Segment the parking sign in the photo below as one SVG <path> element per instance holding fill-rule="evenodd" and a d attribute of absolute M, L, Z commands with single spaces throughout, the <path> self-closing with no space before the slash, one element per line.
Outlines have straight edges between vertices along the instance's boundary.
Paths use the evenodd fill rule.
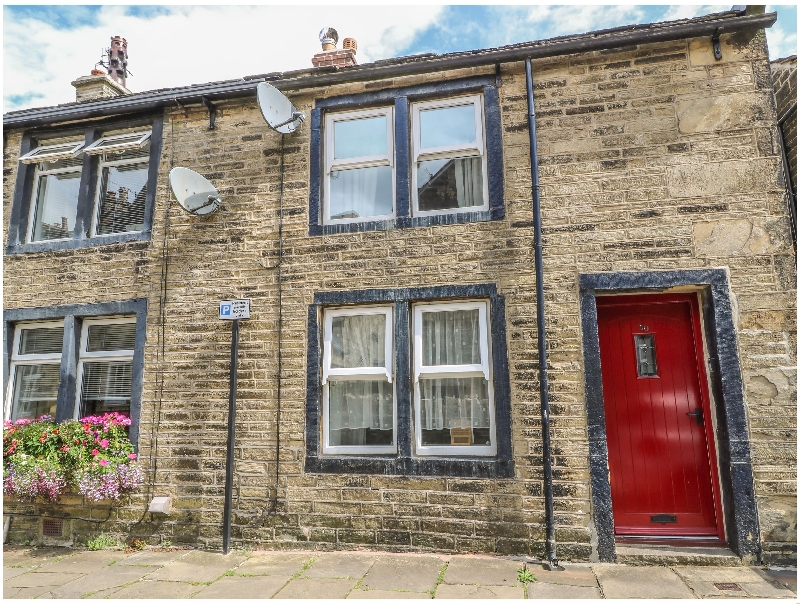
<path fill-rule="evenodd" d="M 224 320 L 250 319 L 250 299 L 237 299 L 235 300 L 225 300 L 220 302 L 219 311 L 219 319 Z"/>

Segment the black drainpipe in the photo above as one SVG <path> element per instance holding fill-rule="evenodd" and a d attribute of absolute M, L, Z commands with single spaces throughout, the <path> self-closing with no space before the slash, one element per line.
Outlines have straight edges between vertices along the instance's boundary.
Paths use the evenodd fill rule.
<path fill-rule="evenodd" d="M 525 61 L 530 147 L 533 208 L 534 243 L 535 259 L 539 372 L 542 425 L 546 537 L 546 552 L 548 563 L 544 566 L 549 570 L 564 570 L 558 563 L 556 552 L 553 490 L 547 368 L 542 249 L 541 216 L 538 170 L 538 159 L 531 61 L 530 56 Z"/>

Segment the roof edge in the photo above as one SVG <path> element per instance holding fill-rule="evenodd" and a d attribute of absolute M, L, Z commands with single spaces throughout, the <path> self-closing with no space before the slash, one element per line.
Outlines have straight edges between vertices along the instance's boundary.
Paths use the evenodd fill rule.
<path fill-rule="evenodd" d="M 333 68 L 270 73 L 246 77 L 242 79 L 176 88 L 142 92 L 115 98 L 5 113 L 3 119 L 4 127 L 35 127 L 53 123 L 136 113 L 154 110 L 177 104 L 201 103 L 203 99 L 216 100 L 254 95 L 258 82 L 268 81 L 280 90 L 295 90 L 350 82 L 373 78 L 385 78 L 532 59 L 609 49 L 625 46 L 668 41 L 708 35 L 771 27 L 777 19 L 777 13 L 741 16 L 739 12 L 727 12 L 680 21 L 627 26 L 479 51 L 462 52 L 443 55 L 408 57 L 408 61 L 388 60 L 341 69 Z"/>

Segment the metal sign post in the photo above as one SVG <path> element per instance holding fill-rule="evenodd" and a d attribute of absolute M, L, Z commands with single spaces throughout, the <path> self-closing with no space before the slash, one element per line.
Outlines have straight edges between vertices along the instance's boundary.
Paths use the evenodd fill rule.
<path fill-rule="evenodd" d="M 220 302 L 219 319 L 226 320 L 232 320 L 232 334 L 230 372 L 228 429 L 224 510 L 223 519 L 223 554 L 228 555 L 230 546 L 232 500 L 234 465 L 235 423 L 238 359 L 239 320 L 250 318 L 250 299 L 242 300 L 228 300 Z"/>

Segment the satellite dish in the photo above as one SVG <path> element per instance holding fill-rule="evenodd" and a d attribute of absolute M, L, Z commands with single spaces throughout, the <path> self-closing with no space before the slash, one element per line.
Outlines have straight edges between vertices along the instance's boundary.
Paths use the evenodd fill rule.
<path fill-rule="evenodd" d="M 257 98 L 260 109 L 264 118 L 273 129 L 283 134 L 294 133 L 305 120 L 305 113 L 297 111 L 290 101 L 278 90 L 266 82 L 260 82 L 257 87 Z"/>
<path fill-rule="evenodd" d="M 222 201 L 216 188 L 205 178 L 199 174 L 187 168 L 175 167 L 170 171 L 169 178 L 170 187 L 180 206 L 192 215 L 205 215 L 210 214 L 218 209 Z"/>

